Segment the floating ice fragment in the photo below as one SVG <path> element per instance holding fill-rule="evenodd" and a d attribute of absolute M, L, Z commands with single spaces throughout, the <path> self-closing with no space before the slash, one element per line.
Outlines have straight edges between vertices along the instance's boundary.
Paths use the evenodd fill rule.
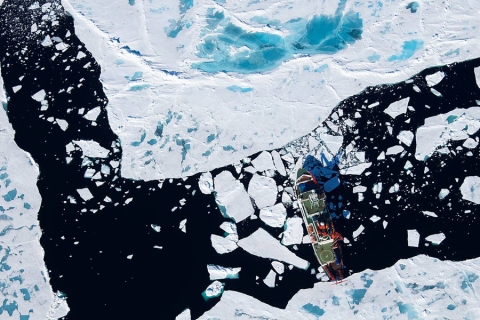
<path fill-rule="evenodd" d="M 250 198 L 241 182 L 236 180 L 230 172 L 225 170 L 216 176 L 214 180 L 215 192 L 215 199 L 220 210 L 225 217 L 230 217 L 237 223 L 252 215 L 254 211 Z"/>
<path fill-rule="evenodd" d="M 231 279 L 238 279 L 240 270 L 242 269 L 240 267 L 236 268 L 224 267 L 218 265 L 208 264 L 207 266 L 207 270 L 209 274 L 210 280 Z"/>
<path fill-rule="evenodd" d="M 443 188 L 444 189 L 441 189 L 438 196 L 441 200 L 448 196 L 448 194 L 451 192 L 447 189 Z"/>
<path fill-rule="evenodd" d="M 397 139 L 403 143 L 408 146 L 410 146 L 414 138 L 414 134 L 410 131 L 401 131 L 397 137 Z"/>
<path fill-rule="evenodd" d="M 380 220 L 381 218 L 375 215 L 374 214 L 371 218 L 370 216 L 370 220 L 375 223 L 376 222 Z"/>
<path fill-rule="evenodd" d="M 428 211 L 422 211 L 423 214 L 427 216 L 436 217 L 438 217 L 434 212 Z"/>
<path fill-rule="evenodd" d="M 400 145 L 395 145 L 397 146 L 393 146 L 387 149 L 386 154 L 387 155 L 394 155 L 402 152 L 405 149 Z"/>
<path fill-rule="evenodd" d="M 462 194 L 463 199 L 472 202 L 476 204 L 480 204 L 480 177 L 476 176 L 466 176 L 460 188 L 460 190 Z"/>
<path fill-rule="evenodd" d="M 182 232 L 186 233 L 186 227 L 187 219 L 182 220 L 179 224 L 179 228 Z"/>
<path fill-rule="evenodd" d="M 407 230 L 408 238 L 408 246 L 411 247 L 418 247 L 420 239 L 420 235 L 417 230 L 413 229 L 414 230 Z"/>
<path fill-rule="evenodd" d="M 285 190 L 282 194 L 281 200 L 284 205 L 288 207 L 290 207 L 292 204 L 292 200 L 291 198 Z"/>
<path fill-rule="evenodd" d="M 19 91 L 22 87 L 22 85 L 18 85 L 13 87 L 12 88 L 13 92 L 15 93 Z"/>
<path fill-rule="evenodd" d="M 255 168 L 258 171 L 265 171 L 271 169 L 271 170 L 275 170 L 276 169 L 271 155 L 268 151 L 262 151 L 253 161 L 252 159 L 251 163 Z"/>
<path fill-rule="evenodd" d="M 207 173 L 202 173 L 200 177 L 198 182 L 200 191 L 205 194 L 211 194 L 211 193 L 213 190 L 213 181 L 212 174 L 209 172 L 205 172 Z"/>
<path fill-rule="evenodd" d="M 399 185 L 400 184 L 396 183 L 391 187 L 390 186 L 389 193 L 397 193 L 399 190 Z"/>
<path fill-rule="evenodd" d="M 78 141 L 73 141 L 71 142 L 75 144 L 81 148 L 84 156 L 86 157 L 99 158 L 105 158 L 109 155 L 109 150 L 102 147 L 98 142 L 91 140 L 76 140 Z"/>
<path fill-rule="evenodd" d="M 77 189 L 77 191 L 82 199 L 85 201 L 87 201 L 93 198 L 93 196 L 88 188 L 83 188 L 81 189 Z"/>
<path fill-rule="evenodd" d="M 410 97 L 408 97 L 392 103 L 391 103 L 388 108 L 387 108 L 383 111 L 393 118 L 395 118 L 401 114 L 404 114 L 407 110 L 408 105 Z"/>
<path fill-rule="evenodd" d="M 41 45 L 46 47 L 54 45 L 53 44 L 53 43 L 49 35 L 47 35 L 41 43 Z"/>
<path fill-rule="evenodd" d="M 467 138 L 463 144 L 463 147 L 470 149 L 474 149 L 478 146 L 478 142 L 471 138 Z"/>
<path fill-rule="evenodd" d="M 430 90 L 432 93 L 438 97 L 442 97 L 443 96 L 440 92 L 433 88 L 430 89 Z"/>
<path fill-rule="evenodd" d="M 57 118 L 56 121 L 57 123 L 63 131 L 67 131 L 66 130 L 68 127 L 68 122 L 66 120 L 60 119 Z"/>
<path fill-rule="evenodd" d="M 217 253 L 222 254 L 228 253 L 233 251 L 238 248 L 237 243 L 233 241 L 217 235 L 211 235 L 211 239 L 212 247 L 215 249 Z"/>
<path fill-rule="evenodd" d="M 87 112 L 83 117 L 88 120 L 92 121 L 96 121 L 101 111 L 100 107 L 95 107 Z"/>
<path fill-rule="evenodd" d="M 191 314 L 190 309 L 186 309 L 178 315 L 177 316 L 175 319 L 176 320 L 191 320 Z"/>
<path fill-rule="evenodd" d="M 263 281 L 268 287 L 273 288 L 275 287 L 276 273 L 272 270 L 271 269 Z"/>
<path fill-rule="evenodd" d="M 441 71 L 437 71 L 436 73 L 428 75 L 425 78 L 428 86 L 431 87 L 436 85 L 442 81 L 445 76 L 445 73 Z"/>
<path fill-rule="evenodd" d="M 43 101 L 45 98 L 46 94 L 45 89 L 44 91 L 43 89 L 39 91 L 33 95 L 32 94 L 32 99 L 39 102 Z"/>
<path fill-rule="evenodd" d="M 388 224 L 388 222 L 384 220 L 382 224 L 384 228 L 385 230 Z"/>
<path fill-rule="evenodd" d="M 286 176 L 287 173 L 286 172 L 285 167 L 279 153 L 275 150 L 271 152 L 271 154 L 273 158 L 274 164 L 277 171 L 281 176 Z"/>
<path fill-rule="evenodd" d="M 439 234 L 434 234 L 426 237 L 425 240 L 430 242 L 434 245 L 439 245 L 446 237 L 444 233 L 437 233 Z"/>
<path fill-rule="evenodd" d="M 281 243 L 286 246 L 297 244 L 301 244 L 303 239 L 303 225 L 302 227 L 303 222 L 302 218 L 298 217 L 292 217 L 287 219 L 285 226 L 285 230 L 283 233 L 283 237 Z"/>
<path fill-rule="evenodd" d="M 224 288 L 224 284 L 218 281 L 214 281 L 213 283 L 209 285 L 205 291 L 205 295 L 207 299 L 212 298 L 214 298 L 220 296 L 223 292 Z"/>
<path fill-rule="evenodd" d="M 151 227 L 154 231 L 159 232 L 161 231 L 161 227 L 160 226 L 155 224 L 151 224 Z"/>
<path fill-rule="evenodd" d="M 385 153 L 383 150 L 377 158 L 377 160 L 385 160 Z"/>
<path fill-rule="evenodd" d="M 309 267 L 309 263 L 305 260 L 300 258 L 284 246 L 266 231 L 260 228 L 248 237 L 242 239 L 238 242 L 238 246 L 251 254 L 261 257 L 279 260 L 305 270 Z"/>
<path fill-rule="evenodd" d="M 274 270 L 279 274 L 283 274 L 284 272 L 284 264 L 278 261 L 272 261 L 272 263 L 271 263 Z"/>
<path fill-rule="evenodd" d="M 355 186 L 353 189 L 353 193 L 365 192 L 368 189 L 364 186 L 360 186 L 362 185 L 358 186 Z"/>
<path fill-rule="evenodd" d="M 130 255 L 129 256 L 128 254 L 127 259 L 131 260 L 133 258 L 133 254 Z"/>
<path fill-rule="evenodd" d="M 364 163 L 357 165 L 349 167 L 344 168 L 340 170 L 340 173 L 344 175 L 360 175 L 373 164 L 369 162 L 368 163 Z"/>
<path fill-rule="evenodd" d="M 474 67 L 474 72 L 476 80 L 476 83 L 479 88 L 480 88 L 480 67 L 476 67 L 475 69 Z"/>
<path fill-rule="evenodd" d="M 360 225 L 353 233 L 353 237 L 356 242 L 357 237 L 365 230 L 363 229 L 365 229 L 363 225 Z"/>
<path fill-rule="evenodd" d="M 252 197 L 255 202 L 256 206 L 260 209 L 265 207 L 274 205 L 276 201 L 277 195 L 277 187 L 276 183 L 274 179 L 254 174 L 248 185 L 248 194 Z"/>
<path fill-rule="evenodd" d="M 259 215 L 261 220 L 271 227 L 283 227 L 285 222 L 285 220 L 287 213 L 285 208 L 282 203 L 275 204 L 277 205 L 262 208 Z"/>

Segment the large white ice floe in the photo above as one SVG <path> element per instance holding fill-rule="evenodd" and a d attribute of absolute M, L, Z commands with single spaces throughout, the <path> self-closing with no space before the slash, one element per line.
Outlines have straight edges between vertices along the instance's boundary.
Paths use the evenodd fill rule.
<path fill-rule="evenodd" d="M 275 180 L 272 178 L 262 176 L 254 174 L 250 181 L 248 185 L 248 193 L 252 198 L 259 209 L 269 206 L 271 206 L 275 204 L 277 196 L 277 186 Z"/>
<path fill-rule="evenodd" d="M 212 194 L 210 193 L 214 190 L 213 187 L 213 180 L 211 172 L 201 173 L 198 184 L 200 191 L 205 194 Z"/>
<path fill-rule="evenodd" d="M 306 269 L 309 267 L 309 263 L 305 260 L 297 256 L 283 245 L 276 239 L 263 229 L 261 227 L 248 237 L 239 240 L 238 245 L 240 247 L 251 254 L 261 257 L 273 259 L 285 262 L 301 269 Z"/>
<path fill-rule="evenodd" d="M 262 208 L 259 215 L 261 220 L 266 224 L 272 227 L 283 227 L 284 225 L 287 214 L 286 209 L 282 203 L 275 204 L 277 205 Z"/>
<path fill-rule="evenodd" d="M 42 234 L 37 215 L 42 201 L 37 185 L 37 179 L 39 175 L 39 169 L 31 155 L 20 149 L 14 141 L 15 133 L 7 117 L 7 101 L 2 77 L 0 77 L 0 231 L 0 283 L 1 313 L 0 318 L 4 319 L 55 319 L 63 317 L 68 313 L 69 309 L 64 295 L 60 293 L 54 293 L 50 285 L 49 273 L 44 262 L 44 251 L 39 241 Z M 44 91 L 34 97 L 41 100 L 46 96 Z"/>
<path fill-rule="evenodd" d="M 268 151 L 263 151 L 254 159 L 251 162 L 255 169 L 260 172 L 268 170 L 275 170 L 276 168 L 271 155 Z"/>
<path fill-rule="evenodd" d="M 464 180 L 460 188 L 460 189 L 463 199 L 472 202 L 476 204 L 480 204 L 480 177 L 476 176 L 467 176 Z"/>
<path fill-rule="evenodd" d="M 214 298 L 220 296 L 223 292 L 224 288 L 224 284 L 216 280 L 210 284 L 207 288 L 204 293 L 205 298 L 207 299 Z"/>
<path fill-rule="evenodd" d="M 224 267 L 217 265 L 209 264 L 208 263 L 207 268 L 209 274 L 210 280 L 231 279 L 236 279 L 239 277 L 239 273 L 241 270 L 241 268 L 236 268 Z"/>
<path fill-rule="evenodd" d="M 335 285 L 323 282 L 316 282 L 313 288 L 301 290 L 292 297 L 285 308 L 276 308 L 245 294 L 227 290 L 223 294 L 221 300 L 212 309 L 205 312 L 199 319 L 203 320 L 215 318 L 224 319 L 235 319 L 240 313 L 244 318 L 255 319 L 303 320 L 318 319 L 382 319 L 386 314 L 393 319 L 465 319 L 480 319 L 480 310 L 478 306 L 480 299 L 477 293 L 480 289 L 480 258 L 460 262 L 444 261 L 422 255 L 408 259 L 400 260 L 393 266 L 379 271 L 367 270 L 350 276 L 346 282 Z"/>
<path fill-rule="evenodd" d="M 439 245 L 446 237 L 444 233 L 440 233 L 436 234 L 433 234 L 429 236 L 426 237 L 425 240 L 430 242 L 435 245 Z"/>
<path fill-rule="evenodd" d="M 283 235 L 281 243 L 286 246 L 297 244 L 301 244 L 303 239 L 303 219 L 299 217 L 290 217 L 292 218 L 288 218 L 285 224 L 285 230 L 283 233 Z"/>
<path fill-rule="evenodd" d="M 425 78 L 426 81 L 428 86 L 431 87 L 436 85 L 442 81 L 445 76 L 445 73 L 441 71 L 437 71 L 436 73 L 428 75 Z"/>
<path fill-rule="evenodd" d="M 286 6 L 283 1 L 254 3 L 229 1 L 195 2 L 182 11 L 167 0 L 151 1 L 125 1 L 112 6 L 109 0 L 71 0 L 62 2 L 74 18 L 76 33 L 101 67 L 101 79 L 109 99 L 108 118 L 112 128 L 122 142 L 122 175 L 128 178 L 149 180 L 190 175 L 227 165 L 262 150 L 277 148 L 311 131 L 321 119 L 325 119 L 337 103 L 369 86 L 401 81 L 430 66 L 476 58 L 475 48 L 480 44 L 476 30 L 465 26 L 478 26 L 479 16 L 470 13 L 480 11 L 480 2 L 459 0 L 421 2 L 414 13 L 401 0 L 374 3 L 332 0 L 315 2 L 300 0 Z M 348 38 L 348 46 L 329 47 L 332 52 L 315 51 L 304 54 L 300 46 L 294 47 L 294 42 L 309 39 L 305 34 L 318 34 L 314 17 L 336 16 L 339 23 L 360 22 L 361 39 Z M 247 48 L 237 41 L 232 41 L 224 28 L 228 23 L 242 34 L 263 34 L 258 47 Z M 266 48 L 286 53 L 275 60 L 262 54 Z M 339 25 L 332 34 L 322 33 L 333 42 L 343 28 Z M 154 161 L 147 165 L 141 157 L 150 150 Z M 260 64 L 241 62 L 259 55 L 263 57 Z M 257 67 L 252 69 L 228 70 L 242 65 Z M 222 61 L 232 63 L 224 66 L 228 72 L 219 72 Z M 212 43 L 217 43 L 213 52 L 206 49 Z M 463 41 L 452 42 L 452 34 Z M 429 76 L 428 84 L 439 80 Z M 276 39 L 272 44 L 264 39 Z"/>
<path fill-rule="evenodd" d="M 105 158 L 109 155 L 109 150 L 104 148 L 97 142 L 93 140 L 78 140 L 76 141 L 72 141 L 73 143 L 81 148 L 84 156 L 86 157 L 99 158 Z"/>
<path fill-rule="evenodd" d="M 237 223 L 252 215 L 254 211 L 250 198 L 241 182 L 235 179 L 231 173 L 227 170 L 223 171 L 214 178 L 215 199 L 220 210 L 224 216 L 234 219 Z"/>
<path fill-rule="evenodd" d="M 238 247 L 236 242 L 228 238 L 223 237 L 216 235 L 211 235 L 211 240 L 212 246 L 216 251 L 217 253 L 222 254 L 228 253 L 234 251 Z"/>
<path fill-rule="evenodd" d="M 444 148 L 448 141 L 463 141 L 469 139 L 470 135 L 476 134 L 480 127 L 480 107 L 472 107 L 465 109 L 458 108 L 445 114 L 441 114 L 431 117 L 425 119 L 425 124 L 417 129 L 416 136 L 416 149 L 415 156 L 417 160 L 425 161 L 435 152 L 449 152 L 448 148 Z M 478 143 L 478 140 L 471 139 L 470 144 Z"/>
<path fill-rule="evenodd" d="M 404 114 L 407 110 L 408 105 L 410 98 L 408 97 L 392 103 L 383 111 L 392 117 L 393 118 L 395 118 L 401 114 Z"/>

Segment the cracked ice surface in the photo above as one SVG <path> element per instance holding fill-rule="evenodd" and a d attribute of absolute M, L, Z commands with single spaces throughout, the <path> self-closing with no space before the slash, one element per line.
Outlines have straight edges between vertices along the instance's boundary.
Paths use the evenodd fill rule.
<path fill-rule="evenodd" d="M 275 180 L 271 178 L 258 175 L 254 174 L 248 185 L 248 193 L 254 200 L 257 207 L 261 209 L 265 207 L 274 205 L 276 201 L 277 195 L 277 186 Z"/>
<path fill-rule="evenodd" d="M 272 0 L 253 3 L 233 1 L 217 2 L 195 2 L 192 7 L 182 11 L 170 1 L 125 1 L 112 6 L 109 0 L 66 0 L 62 2 L 74 18 L 76 33 L 101 66 L 101 77 L 109 102 L 108 115 L 111 126 L 122 142 L 123 153 L 121 172 L 123 177 L 147 180 L 183 176 L 206 171 L 232 163 L 261 150 L 277 148 L 298 137 L 306 134 L 325 118 L 337 103 L 369 86 L 400 81 L 413 75 L 426 67 L 474 58 L 480 41 L 473 26 L 478 25 L 480 17 L 469 13 L 480 11 L 480 2 L 459 0 L 423 2 L 415 13 L 405 8 L 405 3 L 396 1 L 370 5 L 360 2 L 332 0 L 313 2 L 301 0 L 294 3 Z M 261 32 L 278 41 L 258 49 L 271 48 L 285 53 L 283 60 L 264 64 L 272 66 L 266 74 L 263 70 L 210 73 L 196 69 L 200 65 L 225 57 L 225 61 L 246 55 L 246 46 L 240 42 L 218 46 L 213 57 L 205 44 L 213 37 L 229 36 L 223 28 L 228 23 L 244 33 L 257 34 Z M 275 47 L 279 44 L 299 40 L 312 16 L 339 14 L 360 23 L 357 38 L 342 44 L 344 49 L 297 56 L 293 46 Z M 144 162 L 143 155 L 150 151 L 153 161 Z M 439 81 L 439 76 L 431 76 L 426 80 L 430 84 Z M 251 51 L 252 58 L 263 52 Z"/>
<path fill-rule="evenodd" d="M 223 171 L 214 178 L 214 181 L 216 201 L 223 215 L 231 218 L 235 220 L 235 222 L 239 222 L 243 220 L 254 213 L 254 211 L 249 197 L 242 183 L 235 179 L 229 171 Z"/>
<path fill-rule="evenodd" d="M 287 214 L 286 209 L 282 203 L 280 203 L 273 206 L 265 207 L 260 210 L 260 214 L 259 215 L 261 220 L 266 224 L 272 227 L 283 227 L 284 225 Z"/>
<path fill-rule="evenodd" d="M 321 316 L 334 319 L 380 319 L 386 314 L 395 319 L 415 319 L 419 318 L 434 319 L 447 317 L 452 319 L 463 318 L 476 319 L 480 317 L 479 300 L 477 293 L 480 289 L 479 273 L 480 265 L 480 258 L 459 262 L 443 261 L 422 255 L 410 259 L 398 261 L 394 266 L 378 271 L 367 270 L 349 277 L 347 282 L 332 286 L 331 283 L 316 282 L 313 288 L 300 290 L 288 303 L 285 309 L 275 308 L 247 295 L 234 291 L 225 291 L 219 303 L 202 315 L 199 319 L 209 319 L 216 318 L 225 319 L 236 318 L 240 314 L 247 318 L 288 320 L 293 319 L 317 319 Z"/>
<path fill-rule="evenodd" d="M 300 258 L 284 246 L 280 244 L 280 242 L 270 235 L 268 232 L 261 228 L 259 228 L 254 233 L 247 237 L 242 239 L 238 242 L 238 246 L 251 254 L 261 257 L 282 261 L 293 265 L 301 269 L 306 269 L 309 267 L 309 263 L 305 260 Z"/>
<path fill-rule="evenodd" d="M 3 80 L 0 76 L 0 105 L 3 109 L 0 113 L 0 254 L 0 295 L 3 305 L 0 310 L 2 318 L 9 318 L 9 311 L 12 318 L 22 319 L 32 317 L 30 310 L 33 310 L 36 319 L 51 319 L 65 316 L 69 310 L 66 301 L 53 292 L 49 282 L 48 273 L 44 263 L 44 252 L 39 240 L 42 234 L 37 217 L 38 211 L 41 205 L 41 197 L 36 185 L 39 169 L 30 155 L 19 148 L 14 141 L 14 131 L 6 115 L 7 100 L 4 89 Z M 43 92 L 35 97 L 43 98 Z"/>

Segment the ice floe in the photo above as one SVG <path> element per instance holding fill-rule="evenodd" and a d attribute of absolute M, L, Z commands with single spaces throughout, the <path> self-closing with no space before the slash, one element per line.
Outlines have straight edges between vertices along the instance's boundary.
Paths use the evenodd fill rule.
<path fill-rule="evenodd" d="M 292 218 L 288 218 L 285 224 L 285 230 L 284 230 L 282 239 L 281 243 L 286 246 L 297 244 L 301 244 L 303 239 L 303 219 L 299 217 L 290 217 Z"/>
<path fill-rule="evenodd" d="M 414 230 L 407 230 L 408 239 L 407 237 L 408 245 L 410 247 L 418 247 L 420 239 L 420 235 L 417 230 L 413 229 Z"/>
<path fill-rule="evenodd" d="M 442 81 L 445 76 L 445 73 L 441 71 L 437 71 L 436 73 L 428 75 L 425 78 L 426 81 L 428 86 L 431 87 L 436 85 Z"/>
<path fill-rule="evenodd" d="M 259 209 L 269 206 L 271 206 L 275 204 L 277 196 L 277 186 L 275 180 L 271 178 L 258 175 L 259 174 L 254 174 L 250 181 L 248 185 L 248 193 L 252 198 Z"/>
<path fill-rule="evenodd" d="M 202 173 L 200 176 L 198 183 L 200 191 L 205 194 L 212 194 L 210 193 L 214 190 L 213 185 L 213 181 L 212 174 L 209 172 L 205 173 Z"/>
<path fill-rule="evenodd" d="M 207 299 L 214 298 L 220 296 L 223 292 L 224 288 L 224 284 L 216 280 L 217 281 L 212 282 L 206 289 L 204 293 L 205 298 Z"/>
<path fill-rule="evenodd" d="M 425 240 L 430 242 L 435 245 L 438 245 L 445 240 L 446 237 L 444 233 L 439 233 L 437 234 L 433 234 L 429 236 L 426 237 Z"/>
<path fill-rule="evenodd" d="M 282 203 L 280 203 L 273 206 L 265 207 L 260 210 L 260 214 L 259 215 L 260 219 L 268 225 L 272 227 L 283 227 L 284 225 L 287 214 L 286 209 Z"/>
<path fill-rule="evenodd" d="M 395 118 L 400 115 L 406 113 L 410 98 L 408 97 L 392 103 L 391 103 L 388 108 L 387 108 L 383 111 L 393 118 Z"/>
<path fill-rule="evenodd" d="M 261 257 L 273 259 L 285 262 L 286 263 L 291 264 L 301 269 L 307 269 L 309 266 L 309 262 L 297 256 L 283 245 L 266 231 L 260 227 L 254 233 L 247 237 L 239 240 L 238 245 L 240 247 L 251 254 Z"/>
<path fill-rule="evenodd" d="M 217 253 L 222 254 L 228 253 L 234 251 L 238 247 L 236 242 L 230 239 L 226 238 L 216 235 L 211 235 L 211 240 L 212 246 L 216 251 Z"/>
<path fill-rule="evenodd" d="M 254 211 L 250 198 L 245 189 L 242 183 L 235 179 L 229 171 L 223 171 L 214 178 L 215 194 L 215 198 L 220 210 L 224 216 L 234 219 L 237 223 L 252 215 Z"/>
<path fill-rule="evenodd" d="M 253 165 L 257 172 L 260 172 L 268 170 L 275 170 L 276 168 L 272 158 L 272 156 L 269 152 L 265 151 L 262 151 L 256 158 L 251 161 L 252 166 Z"/>
<path fill-rule="evenodd" d="M 218 265 L 208 264 L 207 266 L 207 270 L 209 274 L 210 280 L 232 279 L 236 279 L 239 277 L 239 273 L 241 270 L 241 268 L 237 268 L 223 267 Z"/>
<path fill-rule="evenodd" d="M 272 263 L 271 263 L 274 270 L 280 275 L 284 273 L 285 269 L 285 268 L 284 264 L 278 261 L 272 261 Z"/>
<path fill-rule="evenodd" d="M 467 176 L 464 180 L 460 188 L 460 189 L 463 199 L 472 202 L 476 204 L 480 204 L 480 177 L 476 176 Z"/>
<path fill-rule="evenodd" d="M 268 287 L 273 288 L 275 287 L 276 277 L 276 273 L 272 270 L 271 269 L 263 281 Z"/>
<path fill-rule="evenodd" d="M 98 142 L 91 140 L 79 140 L 75 141 L 72 141 L 74 144 L 81 148 L 82 152 L 85 157 L 100 158 L 106 158 L 108 155 L 110 151 L 107 149 L 101 146 Z"/>

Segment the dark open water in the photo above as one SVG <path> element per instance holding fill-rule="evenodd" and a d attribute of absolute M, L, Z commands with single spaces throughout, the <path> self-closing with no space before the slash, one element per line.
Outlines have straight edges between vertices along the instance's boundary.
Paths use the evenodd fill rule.
<path fill-rule="evenodd" d="M 0 10 L 0 54 L 2 73 L 8 96 L 8 116 L 16 132 L 15 141 L 22 149 L 32 154 L 40 169 L 38 186 L 43 200 L 39 215 L 43 235 L 41 239 L 53 289 L 66 293 L 71 311 L 67 319 L 171 319 L 188 307 L 195 319 L 219 300 L 215 299 L 205 302 L 200 294 L 210 283 L 206 267 L 209 263 L 242 268 L 239 280 L 225 280 L 227 290 L 241 291 L 277 307 L 283 307 L 299 289 L 310 287 L 318 280 L 309 271 L 294 269 L 285 273 L 275 290 L 268 288 L 261 281 L 271 268 L 270 261 L 252 256 L 239 248 L 230 254 L 218 255 L 211 246 L 210 235 L 224 233 L 217 227 L 225 220 L 217 209 L 213 196 L 201 194 L 197 187 L 198 175 L 182 180 L 166 181 L 160 189 L 157 182 L 134 181 L 111 175 L 102 177 L 105 184 L 96 187 L 94 180 L 83 178 L 85 167 L 81 168 L 80 150 L 69 165 L 65 162 L 65 147 L 71 140 L 92 139 L 111 151 L 110 157 L 95 164 L 95 168 L 121 158 L 121 147 L 116 151 L 111 147 L 118 139 L 109 127 L 105 108 L 108 102 L 99 80 L 100 68 L 74 33 L 73 20 L 59 7 L 55 9 L 59 24 L 53 27 L 46 23 L 51 36 L 58 36 L 70 47 L 64 52 L 40 45 L 44 36 L 31 36 L 30 26 L 43 20 L 41 10 L 32 11 L 26 8 L 34 1 L 6 0 Z M 339 218 L 336 223 L 341 232 L 350 239 L 353 231 L 362 223 L 366 231 L 346 249 L 345 263 L 352 272 L 389 267 L 399 259 L 423 253 L 442 259 L 461 260 L 478 256 L 480 251 L 475 244 L 474 234 L 479 229 L 476 206 L 461 200 L 458 188 L 466 175 L 479 175 L 477 167 L 478 149 L 472 150 L 474 156 L 466 156 L 465 151 L 452 155 L 434 156 L 428 160 L 429 175 L 424 174 L 424 164 L 414 159 L 415 143 L 410 147 L 402 159 L 377 161 L 378 151 L 397 144 L 396 135 L 400 130 L 415 129 L 428 117 L 454 109 L 474 106 L 480 98 L 480 91 L 476 85 L 473 70 L 480 62 L 476 60 L 439 68 L 448 76 L 435 88 L 444 95 L 440 98 L 428 92 L 423 79 L 425 74 L 433 73 L 437 68 L 427 70 L 413 78 L 423 92 L 413 92 L 412 84 L 402 83 L 371 88 L 342 102 L 334 111 L 343 109 L 343 116 L 337 121 L 340 125 L 358 111 L 361 115 L 353 129 L 343 126 L 344 147 L 358 137 L 357 144 L 373 162 L 369 176 L 341 176 L 341 185 L 328 195 L 339 216 L 345 208 L 351 211 L 351 219 Z M 351 190 L 356 181 L 370 189 L 374 182 L 394 183 L 402 179 L 399 194 L 389 195 L 386 189 L 379 200 L 367 192 L 362 203 Z M 440 246 L 424 246 L 422 237 L 419 249 L 406 246 L 406 229 L 417 229 L 422 236 L 443 231 L 447 237 Z M 383 111 L 390 103 L 408 95 L 415 112 L 410 111 L 392 121 Z M 261 220 L 246 220 L 238 225 L 240 238 L 247 236 L 261 226 L 276 236 L 280 231 L 265 226 Z M 86 108 L 85 112 L 99 106 L 103 109 L 95 126 L 78 114 L 79 109 Z M 30 97 L 41 89 L 47 92 L 48 110 L 40 112 L 40 104 Z M 301 244 L 296 254 L 316 265 L 311 247 Z M 86 187 L 92 191 L 94 199 L 84 203 L 75 190 Z M 69 126 L 65 132 L 56 124 L 46 121 L 50 117 L 68 120 Z M 414 177 L 407 176 L 403 166 L 408 158 L 414 165 Z M 389 221 L 387 228 L 368 219 L 374 214 Z M 358 108 L 366 100 L 381 102 L 375 109 Z M 449 187 L 452 192 L 442 202 L 437 197 L 440 189 Z M 434 211 L 440 218 L 425 217 L 419 210 Z M 187 217 L 187 233 L 178 229 L 179 222 Z M 87 58 L 71 61 L 80 50 L 87 52 Z M 171 211 L 183 197 L 187 203 L 175 212 Z M 227 168 L 238 178 L 233 166 L 214 170 L 214 175 Z M 385 124 L 391 122 L 394 134 L 389 136 Z M 153 231 L 151 224 L 161 225 L 161 233 Z M 23 88 L 15 94 L 11 88 L 20 84 Z M 69 194 L 77 198 L 77 204 L 69 203 Z M 71 86 L 75 88 L 69 93 L 57 93 Z M 412 184 L 418 189 L 413 194 L 409 192 Z M 128 205 L 123 205 L 126 198 L 134 198 Z M 104 204 L 103 209 L 94 213 L 89 209 L 97 209 Z M 91 68 L 83 68 L 87 62 L 91 62 Z M 103 202 L 107 195 L 113 201 Z M 52 60 L 54 52 L 60 55 Z M 428 179 L 429 185 L 421 187 Z"/>

